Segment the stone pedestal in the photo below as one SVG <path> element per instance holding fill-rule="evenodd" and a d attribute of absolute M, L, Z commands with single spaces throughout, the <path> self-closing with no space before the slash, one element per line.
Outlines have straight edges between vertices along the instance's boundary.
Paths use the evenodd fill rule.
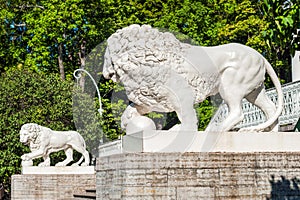
<path fill-rule="evenodd" d="M 146 131 L 125 136 L 122 139 L 99 147 L 101 151 L 95 169 L 97 174 L 88 174 L 89 169 L 81 174 L 77 174 L 75 167 L 72 175 L 72 167 L 65 169 L 68 171 L 59 170 L 61 174 L 54 172 L 60 168 L 53 168 L 49 171 L 45 167 L 42 175 L 34 168 L 23 168 L 23 175 L 12 175 L 12 199 L 38 200 L 43 199 L 74 199 L 74 194 L 96 186 L 96 199 L 101 200 L 145 200 L 170 199 L 174 200 L 199 199 L 241 199 L 245 200 L 262 199 L 300 199 L 300 133 L 239 133 L 235 132 L 221 133 L 187 132 Z"/>
<path fill-rule="evenodd" d="M 180 199 L 184 200 L 189 199 L 241 199 L 245 200 L 262 199 L 300 199 L 300 163 L 300 152 L 266 152 L 246 153 L 214 152 L 206 153 L 202 152 L 196 153 L 154 153 L 127 153 L 119 154 L 98 158 L 96 167 L 97 175 L 97 199 L 123 199 L 147 200 L 154 199 Z"/>
<path fill-rule="evenodd" d="M 11 194 L 12 200 L 54 200 L 58 200 L 75 199 L 73 194 L 79 194 L 84 193 L 86 189 L 95 188 L 96 177 L 93 165 L 88 167 L 47 167 L 43 168 L 39 167 L 28 167 L 23 169 L 23 174 L 19 175 L 13 175 L 11 182 Z M 77 168 L 81 168 L 78 172 Z"/>
<path fill-rule="evenodd" d="M 137 200 L 168 199 L 181 200 L 192 199 L 250 199 L 300 199 L 300 134 L 289 132 L 230 132 L 224 133 L 188 132 L 145 131 L 124 136 L 121 140 L 99 147 L 100 156 L 97 160 L 96 171 L 97 199 L 133 199 Z"/>

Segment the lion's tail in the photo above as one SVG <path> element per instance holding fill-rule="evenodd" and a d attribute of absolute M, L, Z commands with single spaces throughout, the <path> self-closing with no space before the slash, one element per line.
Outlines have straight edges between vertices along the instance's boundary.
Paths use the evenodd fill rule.
<path fill-rule="evenodd" d="M 277 98 L 277 106 L 275 114 L 270 117 L 267 121 L 255 127 L 258 130 L 264 130 L 274 124 L 275 121 L 278 120 L 278 119 L 282 112 L 284 103 L 283 96 L 283 94 L 280 82 L 277 75 L 276 74 L 270 63 L 265 59 L 265 63 L 266 71 L 269 75 L 274 85 L 277 92 L 278 97 Z"/>

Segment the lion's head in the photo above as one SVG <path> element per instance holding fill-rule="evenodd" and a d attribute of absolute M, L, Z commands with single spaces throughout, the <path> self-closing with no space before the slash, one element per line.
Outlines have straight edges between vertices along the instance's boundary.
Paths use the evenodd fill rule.
<path fill-rule="evenodd" d="M 123 82 L 129 100 L 138 105 L 144 105 L 153 106 L 158 101 L 163 104 L 164 96 L 161 96 L 162 86 L 164 85 L 170 71 L 174 71 L 179 74 L 187 73 L 182 64 L 184 62 L 186 50 L 190 47 L 188 44 L 182 43 L 172 34 L 167 32 L 161 32 L 154 28 L 148 25 L 143 25 L 141 26 L 135 24 L 119 30 L 108 38 L 106 51 L 104 57 L 103 76 L 108 79 L 111 79 L 115 82 Z"/>
<path fill-rule="evenodd" d="M 184 59 L 185 50 L 191 46 L 180 42 L 172 33 L 166 32 L 161 32 L 157 29 L 147 25 L 141 25 L 134 24 L 119 30 L 108 38 L 106 51 L 104 57 L 103 76 L 108 79 L 111 79 L 116 82 L 120 81 L 123 82 L 122 78 L 128 74 L 128 72 L 140 71 L 142 66 L 147 66 L 151 68 L 154 65 L 159 65 L 162 67 L 171 68 L 179 72 L 180 65 Z"/>
<path fill-rule="evenodd" d="M 27 123 L 29 124 L 25 124 L 21 127 L 20 134 L 20 142 L 26 144 L 27 144 L 31 141 L 35 140 L 38 134 L 41 130 L 41 128 L 38 124 L 32 123 Z"/>

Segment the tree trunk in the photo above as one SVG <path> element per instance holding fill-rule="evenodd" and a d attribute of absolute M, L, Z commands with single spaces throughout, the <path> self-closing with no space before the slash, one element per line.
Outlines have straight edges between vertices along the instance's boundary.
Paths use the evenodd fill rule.
<path fill-rule="evenodd" d="M 65 80 L 65 74 L 63 62 L 63 45 L 61 42 L 58 46 L 58 61 L 60 76 L 61 80 Z"/>
<path fill-rule="evenodd" d="M 84 69 L 85 65 L 86 57 L 85 50 L 86 52 L 86 46 L 85 48 L 86 43 L 84 40 L 80 47 L 80 51 L 79 54 L 81 69 Z M 82 75 L 80 79 L 79 84 L 82 89 L 83 92 L 84 90 L 85 81 L 85 77 L 82 73 Z"/>

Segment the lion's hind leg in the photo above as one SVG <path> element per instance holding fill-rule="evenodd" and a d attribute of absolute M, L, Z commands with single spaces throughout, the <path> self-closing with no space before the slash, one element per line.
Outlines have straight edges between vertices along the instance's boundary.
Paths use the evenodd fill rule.
<path fill-rule="evenodd" d="M 66 155 L 66 159 L 63 161 L 56 164 L 55 166 L 64 166 L 68 165 L 72 160 L 73 162 L 73 149 L 69 147 L 64 150 Z"/>
<path fill-rule="evenodd" d="M 243 99 L 234 99 L 236 100 L 232 102 L 227 101 L 224 99 L 228 106 L 229 110 L 229 114 L 226 119 L 222 122 L 220 126 L 215 129 L 217 130 L 213 130 L 211 131 L 221 132 L 225 132 L 230 131 L 233 127 L 244 119 L 244 116 L 242 112 L 241 101 Z"/>
<path fill-rule="evenodd" d="M 82 146 L 80 145 L 78 146 L 73 144 L 72 147 L 73 148 L 78 152 L 81 153 L 84 158 L 84 162 L 80 165 L 83 166 L 89 166 L 90 160 L 88 151 Z M 78 166 L 81 161 L 81 158 L 80 161 L 75 164 L 78 164 Z"/>
<path fill-rule="evenodd" d="M 229 114 L 225 120 L 215 129 L 217 130 L 213 130 L 211 131 L 221 132 L 225 132 L 229 131 L 233 129 L 235 125 L 242 121 L 244 117 L 241 104 L 242 104 L 242 99 L 246 96 L 245 91 L 247 91 L 247 84 L 242 84 L 242 83 L 239 79 L 235 81 L 233 77 L 237 77 L 237 72 L 233 69 L 229 68 L 223 72 L 222 76 L 220 80 L 221 81 L 219 91 L 220 94 L 223 99 L 228 106 L 229 110 Z"/>
<path fill-rule="evenodd" d="M 275 114 L 276 110 L 276 106 L 275 105 L 266 94 L 265 91 L 263 84 L 258 88 L 256 89 L 247 96 L 246 97 L 247 100 L 251 103 L 255 105 L 261 109 L 264 113 L 267 119 L 268 119 Z M 241 129 L 241 131 L 263 131 L 265 130 L 261 129 L 259 125 L 258 126 L 250 127 Z M 272 129 L 274 131 L 278 131 L 278 120 L 274 122 L 274 124 L 269 128 Z"/>

